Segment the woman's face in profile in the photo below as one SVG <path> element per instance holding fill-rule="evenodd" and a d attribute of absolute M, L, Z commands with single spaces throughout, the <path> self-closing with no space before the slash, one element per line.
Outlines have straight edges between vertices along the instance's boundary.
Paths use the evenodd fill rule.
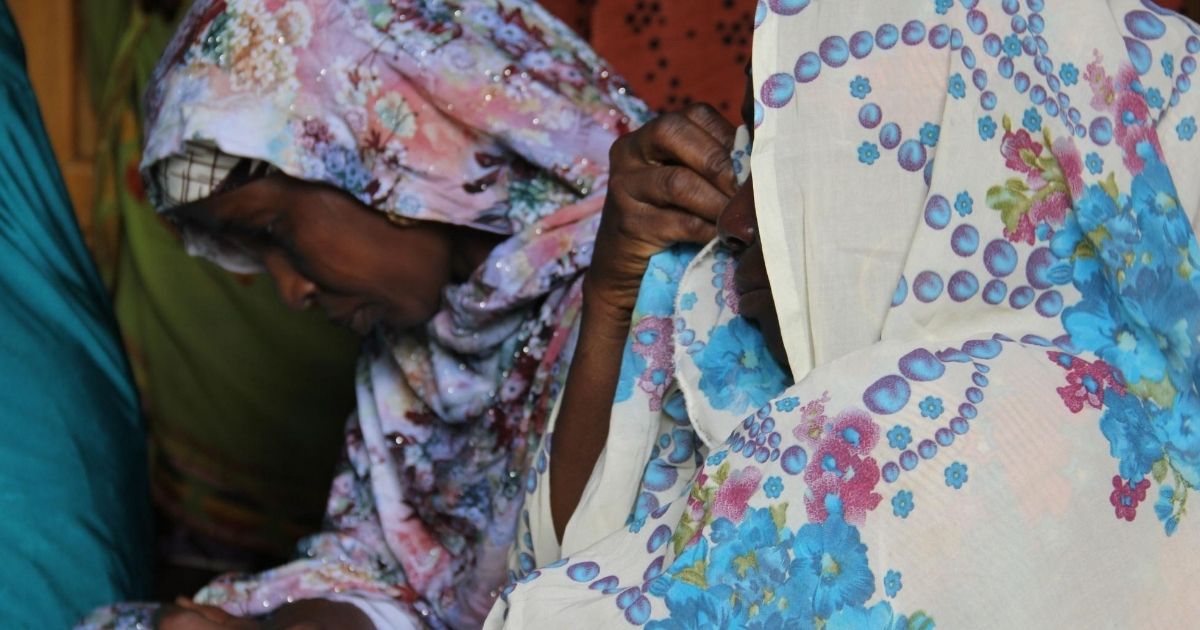
<path fill-rule="evenodd" d="M 330 319 L 364 336 L 379 323 L 401 331 L 427 322 L 439 309 L 442 290 L 451 280 L 452 226 L 425 222 L 399 228 L 382 214 L 335 188 L 274 174 L 171 212 L 171 218 L 190 230 L 199 230 L 245 252 L 271 275 L 284 302 L 296 310 L 320 306 Z"/>
<path fill-rule="evenodd" d="M 733 253 L 739 264 L 734 279 L 740 298 L 740 313 L 759 326 L 769 350 L 781 367 L 787 369 L 789 365 L 783 343 L 781 329 L 767 272 L 763 250 L 758 234 L 758 229 L 753 189 L 752 173 L 729 203 L 718 219 L 718 229 L 721 240 Z M 752 82 L 748 76 L 741 111 L 743 122 L 753 137 L 754 123 L 754 106 Z"/>

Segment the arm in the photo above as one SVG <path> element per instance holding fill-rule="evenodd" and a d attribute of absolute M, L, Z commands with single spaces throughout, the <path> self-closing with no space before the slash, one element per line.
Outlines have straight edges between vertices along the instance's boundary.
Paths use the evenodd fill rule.
<path fill-rule="evenodd" d="M 680 113 L 664 115 L 614 143 L 610 157 L 610 181 L 592 262 L 584 281 L 583 313 L 577 349 L 569 370 L 554 436 L 550 461 L 550 500 L 555 529 L 560 541 L 607 439 L 609 418 L 638 291 L 650 257 L 678 242 L 705 243 L 716 236 L 715 221 L 736 189 L 729 154 L 734 128 L 709 106 L 693 106 Z"/>
<path fill-rule="evenodd" d="M 354 604 L 324 600 L 302 600 L 284 606 L 262 619 L 236 617 L 215 606 L 197 604 L 185 598 L 179 598 L 174 605 L 163 606 L 157 617 L 156 627 L 162 630 L 273 630 L 298 629 L 320 630 L 325 628 L 343 630 L 373 630 L 374 626 L 363 612 Z"/>

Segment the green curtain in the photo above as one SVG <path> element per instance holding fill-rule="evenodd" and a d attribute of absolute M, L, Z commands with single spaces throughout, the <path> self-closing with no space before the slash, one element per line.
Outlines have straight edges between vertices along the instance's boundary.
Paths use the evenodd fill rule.
<path fill-rule="evenodd" d="M 138 409 L 136 393 L 117 334 L 110 303 L 82 239 L 26 74 L 23 48 L 6 4 L 0 0 L 0 434 L 0 624 L 0 628 L 64 628 L 97 605 L 145 596 L 150 582 L 149 546 L 150 526 L 144 427 Z"/>
<path fill-rule="evenodd" d="M 268 277 L 236 277 L 204 261 L 187 257 L 175 235 L 147 204 L 137 172 L 141 142 L 141 97 L 151 71 L 173 31 L 174 21 L 128 0 L 90 0 L 81 5 L 87 75 L 98 117 L 96 232 L 93 240 L 102 273 L 114 296 L 116 310 L 150 425 L 154 501 L 177 522 L 218 541 L 271 556 L 289 554 L 295 539 L 318 528 L 333 467 L 340 450 L 344 421 L 353 407 L 353 369 L 359 341 L 314 313 L 289 312 L 280 302 Z"/>

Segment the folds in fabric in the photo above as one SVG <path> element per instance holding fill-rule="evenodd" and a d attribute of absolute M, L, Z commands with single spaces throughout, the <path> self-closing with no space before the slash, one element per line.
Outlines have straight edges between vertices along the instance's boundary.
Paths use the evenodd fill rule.
<path fill-rule="evenodd" d="M 0 625 L 7 627 L 66 626 L 99 602 L 144 595 L 150 583 L 149 549 L 144 542 L 150 539 L 144 427 L 107 296 L 85 248 L 28 82 L 20 40 L 6 7 L 0 3 L 0 204 L 0 353 L 0 475 L 0 603 Z"/>

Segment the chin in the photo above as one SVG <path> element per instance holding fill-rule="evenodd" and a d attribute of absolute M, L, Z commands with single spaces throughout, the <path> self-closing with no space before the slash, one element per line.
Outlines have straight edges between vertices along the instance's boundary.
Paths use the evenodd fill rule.
<path fill-rule="evenodd" d="M 763 290 L 749 293 L 744 296 L 740 303 L 740 314 L 757 327 L 763 336 L 765 344 L 769 352 L 783 370 L 790 375 L 791 371 L 783 341 L 781 328 L 770 291 Z"/>
<path fill-rule="evenodd" d="M 789 360 L 785 350 L 781 334 L 777 324 L 772 330 L 763 330 L 764 340 L 768 351 L 777 363 L 790 378 L 793 378 Z"/>
<path fill-rule="evenodd" d="M 392 333 L 401 334 L 424 328 L 434 317 L 438 312 L 438 308 L 422 308 L 419 313 L 400 312 L 390 309 L 377 318 L 373 328 L 385 330 Z"/>

